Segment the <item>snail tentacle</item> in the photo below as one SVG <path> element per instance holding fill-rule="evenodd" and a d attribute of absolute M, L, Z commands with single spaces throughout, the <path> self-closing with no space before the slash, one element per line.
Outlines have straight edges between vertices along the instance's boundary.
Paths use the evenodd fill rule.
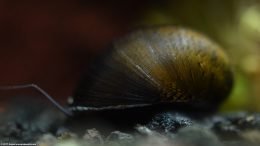
<path fill-rule="evenodd" d="M 16 85 L 6 86 L 2 86 L 1 85 L 0 90 L 13 90 L 17 89 L 32 88 L 37 90 L 35 91 L 37 91 L 43 95 L 52 103 L 60 110 L 64 113 L 69 116 L 72 116 L 73 115 L 72 112 L 63 107 L 57 102 L 45 91 L 37 85 L 35 84 L 23 84 L 21 85 Z"/>

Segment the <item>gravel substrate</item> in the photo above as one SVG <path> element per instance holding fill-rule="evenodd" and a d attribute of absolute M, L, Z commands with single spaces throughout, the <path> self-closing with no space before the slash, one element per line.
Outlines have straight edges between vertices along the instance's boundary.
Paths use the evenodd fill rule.
<path fill-rule="evenodd" d="M 82 128 L 83 134 L 70 127 L 67 122 L 68 118 L 64 114 L 52 107 L 37 103 L 34 104 L 34 106 L 25 104 L 17 106 L 17 103 L 9 107 L 5 112 L 0 114 L 0 145 L 15 144 L 35 144 L 45 146 L 107 146 L 189 146 L 256 146 L 260 145 L 260 113 L 236 112 L 224 114 L 219 114 L 205 117 L 199 120 L 184 115 L 177 112 L 169 112 L 156 115 L 153 119 L 146 124 L 141 125 L 138 123 L 133 127 L 131 131 L 127 130 L 113 129 L 109 132 L 104 132 L 97 127 L 93 127 L 85 129 Z M 81 125 L 77 125 L 77 127 L 81 127 Z"/>

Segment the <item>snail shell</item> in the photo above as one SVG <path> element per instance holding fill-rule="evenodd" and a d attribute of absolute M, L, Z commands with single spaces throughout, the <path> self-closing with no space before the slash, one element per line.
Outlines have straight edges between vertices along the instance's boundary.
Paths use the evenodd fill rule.
<path fill-rule="evenodd" d="M 95 63 L 92 69 L 84 76 L 75 93 L 74 101 L 70 106 L 72 111 L 89 111 L 113 109 L 120 109 L 165 104 L 172 105 L 172 109 L 177 104 L 187 103 L 187 105 L 195 105 L 196 108 L 215 109 L 228 95 L 231 89 L 233 81 L 232 72 L 227 57 L 220 47 L 206 37 L 198 33 L 191 30 L 172 26 L 164 26 L 160 27 L 155 27 L 137 30 L 114 42 L 109 53 L 99 59 L 98 63 Z"/>

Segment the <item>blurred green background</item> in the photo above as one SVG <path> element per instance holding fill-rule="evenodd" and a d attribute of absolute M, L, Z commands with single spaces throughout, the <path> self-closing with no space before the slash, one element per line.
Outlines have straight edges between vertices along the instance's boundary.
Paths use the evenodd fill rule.
<path fill-rule="evenodd" d="M 235 85 L 230 98 L 226 101 L 221 109 L 223 111 L 241 110 L 260 111 L 260 0 L 163 0 L 159 1 L 151 0 L 130 0 L 123 1 L 117 0 L 107 1 L 95 0 L 97 1 L 79 0 L 72 1 L 54 0 L 37 1 L 31 0 L 0 0 L 0 85 L 13 85 L 31 83 L 37 84 L 61 102 L 65 103 L 68 96 L 72 95 L 81 73 L 86 70 L 88 65 L 95 56 L 103 51 L 110 42 L 115 39 L 137 27 L 165 24 L 172 24 L 187 27 L 202 32 L 221 45 L 226 51 L 230 59 L 235 75 Z M 1 102 L 7 100 L 0 95 Z"/>

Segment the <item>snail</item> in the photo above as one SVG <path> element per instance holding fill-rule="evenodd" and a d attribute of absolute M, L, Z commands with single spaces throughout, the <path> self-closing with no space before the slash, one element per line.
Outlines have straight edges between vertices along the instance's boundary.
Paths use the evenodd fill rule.
<path fill-rule="evenodd" d="M 89 111 L 118 110 L 154 106 L 158 106 L 162 108 L 166 107 L 170 109 L 177 107 L 188 108 L 192 106 L 195 110 L 215 110 L 229 94 L 232 88 L 233 78 L 231 68 L 229 64 L 228 59 L 223 50 L 216 44 L 203 35 L 191 30 L 179 27 L 169 26 L 161 26 L 142 29 L 133 32 L 115 41 L 107 54 L 97 61 L 89 73 L 84 75 L 84 77 L 79 84 L 74 96 L 73 103 L 69 105 L 71 111 L 78 113 Z"/>
<path fill-rule="evenodd" d="M 115 41 L 107 52 L 96 60 L 92 67 L 83 77 L 75 91 L 72 101 L 67 109 L 62 107 L 55 101 L 44 91 L 36 85 L 24 85 L 13 87 L 5 87 L 5 89 L 12 89 L 32 87 L 35 88 L 44 95 L 61 110 L 68 115 L 81 115 L 77 118 L 82 118 L 84 114 L 88 114 L 85 118 L 89 119 L 90 115 L 97 115 L 101 117 L 109 119 L 113 114 L 118 113 L 112 118 L 118 120 L 118 116 L 127 123 L 132 120 L 134 124 L 137 119 L 149 119 L 156 114 L 164 111 L 175 110 L 198 112 L 206 112 L 215 111 L 219 106 L 227 97 L 232 89 L 233 79 L 233 73 L 228 59 L 221 47 L 202 34 L 186 28 L 171 26 L 160 26 L 156 27 L 145 28 L 134 31 L 127 35 Z"/>

